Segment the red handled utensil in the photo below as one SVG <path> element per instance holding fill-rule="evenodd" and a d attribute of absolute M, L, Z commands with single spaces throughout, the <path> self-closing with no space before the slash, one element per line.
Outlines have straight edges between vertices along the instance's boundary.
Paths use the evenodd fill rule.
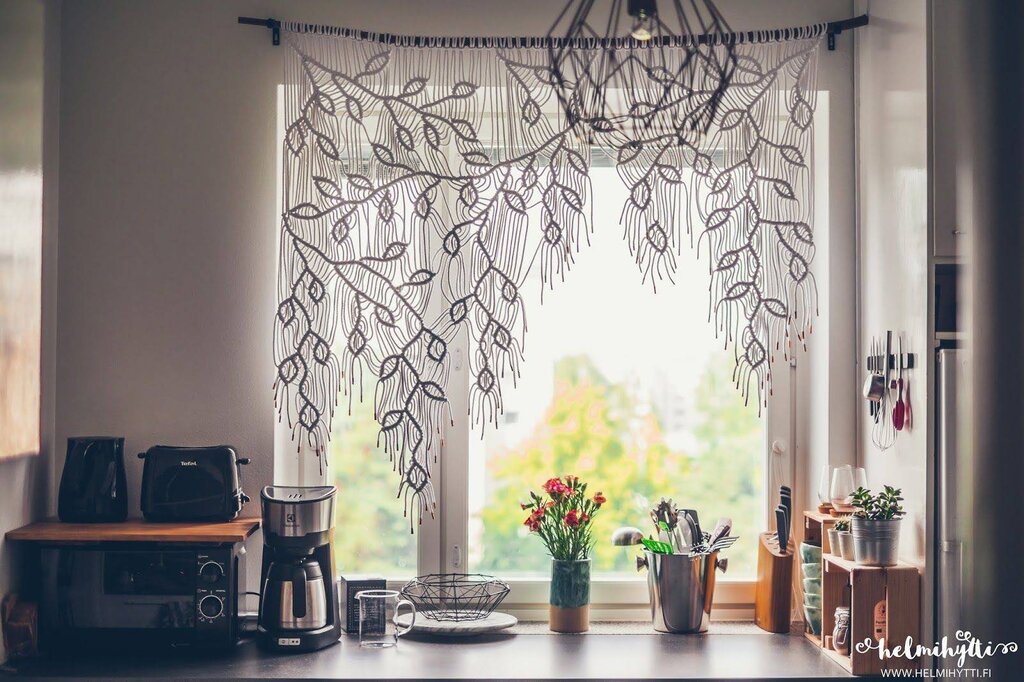
<path fill-rule="evenodd" d="M 899 367 L 898 379 L 896 380 L 898 395 L 893 411 L 893 426 L 897 431 L 901 431 L 904 427 L 906 414 L 906 405 L 904 401 L 903 394 L 904 381 L 903 378 L 903 367 L 904 363 L 902 349 L 902 333 L 898 341 L 898 351 L 897 360 Z"/>

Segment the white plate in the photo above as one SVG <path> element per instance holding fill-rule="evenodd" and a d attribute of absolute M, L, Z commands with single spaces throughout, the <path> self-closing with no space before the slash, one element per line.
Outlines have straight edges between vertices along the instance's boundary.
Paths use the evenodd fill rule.
<path fill-rule="evenodd" d="M 418 614 L 413 629 L 415 633 L 455 637 L 465 637 L 498 631 L 515 626 L 518 622 L 517 618 L 511 615 L 499 612 L 493 612 L 488 617 L 479 620 L 458 622 L 452 621 L 437 621 Z M 411 613 L 403 612 L 396 617 L 397 624 L 402 627 L 407 627 L 411 619 Z"/>

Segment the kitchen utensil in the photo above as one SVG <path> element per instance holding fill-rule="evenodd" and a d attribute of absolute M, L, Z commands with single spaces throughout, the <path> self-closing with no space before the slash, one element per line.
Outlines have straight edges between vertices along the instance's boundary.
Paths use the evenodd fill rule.
<path fill-rule="evenodd" d="M 644 537 L 643 533 L 639 528 L 631 527 L 620 527 L 613 532 L 612 537 L 612 544 L 615 546 L 627 546 L 640 545 Z"/>
<path fill-rule="evenodd" d="M 783 486 L 780 490 L 780 504 L 785 508 L 786 514 L 786 519 L 787 535 L 791 535 L 792 523 L 793 523 L 792 498 L 788 486 Z"/>
<path fill-rule="evenodd" d="M 671 545 L 665 542 L 642 537 L 641 542 L 646 549 L 655 554 L 673 554 L 673 549 Z"/>
<path fill-rule="evenodd" d="M 905 418 L 905 406 L 903 394 L 903 367 L 904 363 L 903 356 L 902 340 L 903 336 L 901 332 L 898 341 L 898 353 L 897 357 L 898 367 L 897 392 L 897 399 L 893 411 L 893 425 L 896 430 L 900 431 L 904 428 Z"/>
<path fill-rule="evenodd" d="M 689 516 L 692 521 L 693 540 L 693 544 L 699 544 L 703 539 L 703 533 L 700 525 L 698 513 L 695 509 L 681 509 L 680 511 Z"/>
<path fill-rule="evenodd" d="M 647 569 L 648 573 L 647 579 L 654 629 L 660 632 L 681 633 L 707 632 L 709 625 L 714 590 L 716 569 L 724 572 L 727 568 L 727 560 L 718 558 L 717 552 L 692 556 L 656 554 L 646 550 L 637 563 L 638 570 Z"/>
<path fill-rule="evenodd" d="M 886 450 L 894 445 L 897 437 L 897 432 L 893 425 L 891 404 L 892 400 L 891 392 L 888 390 L 891 371 L 892 345 L 892 331 L 888 330 L 886 334 L 885 353 L 883 360 L 885 385 L 886 388 L 879 403 L 879 410 L 878 421 L 872 435 L 873 443 L 881 450 Z"/>
<path fill-rule="evenodd" d="M 692 510 L 688 510 L 684 512 L 684 518 L 688 526 L 691 538 L 693 539 L 690 545 L 691 550 L 694 550 L 704 545 L 704 539 L 703 534 L 696 520 L 691 512 L 696 513 Z"/>
<path fill-rule="evenodd" d="M 416 607 L 410 600 L 400 599 L 400 592 L 392 590 L 368 590 L 357 593 L 356 598 L 359 603 L 359 643 L 361 647 L 372 648 L 387 648 L 396 646 L 399 638 L 413 629 L 416 621 Z M 398 611 L 403 607 L 410 609 L 410 615 L 403 625 L 399 626 Z"/>
<path fill-rule="evenodd" d="M 878 360 L 878 346 L 873 338 L 871 348 L 871 357 L 869 370 L 869 374 L 865 382 L 862 390 L 864 397 L 873 402 L 879 402 L 886 389 L 886 378 L 881 372 L 881 364 Z"/>
<path fill-rule="evenodd" d="M 358 614 L 359 604 L 355 597 L 360 591 L 387 589 L 387 580 L 381 576 L 365 574 L 349 574 L 340 577 L 338 584 L 339 600 L 339 606 L 343 616 L 343 626 L 347 634 L 357 635 L 359 622 Z"/>
<path fill-rule="evenodd" d="M 727 517 L 721 517 L 718 521 L 710 536 L 708 541 L 709 547 L 712 546 L 721 539 L 727 536 L 732 527 L 732 520 Z"/>
<path fill-rule="evenodd" d="M 786 526 L 787 521 L 785 509 L 781 504 L 775 510 L 778 538 L 780 550 L 782 553 L 786 553 L 788 545 L 788 529 Z"/>
<path fill-rule="evenodd" d="M 731 547 L 739 538 L 738 536 L 727 536 L 722 538 L 721 538 L 713 545 L 709 545 L 708 549 L 708 553 L 713 552 L 717 552 Z"/>

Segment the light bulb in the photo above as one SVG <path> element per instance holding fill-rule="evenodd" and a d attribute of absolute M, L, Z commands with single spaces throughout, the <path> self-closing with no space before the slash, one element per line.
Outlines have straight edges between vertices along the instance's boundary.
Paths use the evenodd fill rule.
<path fill-rule="evenodd" d="M 638 24 L 631 32 L 631 36 L 636 40 L 645 42 L 650 40 L 652 37 L 650 31 L 641 25 Z"/>
<path fill-rule="evenodd" d="M 651 23 L 648 16 L 645 12 L 641 11 L 637 17 L 630 34 L 632 38 L 644 42 L 648 41 L 652 38 L 652 34 L 647 25 L 647 24 Z"/>

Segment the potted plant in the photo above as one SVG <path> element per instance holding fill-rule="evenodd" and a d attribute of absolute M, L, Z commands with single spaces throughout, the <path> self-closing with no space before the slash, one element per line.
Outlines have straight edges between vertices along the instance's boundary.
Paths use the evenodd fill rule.
<path fill-rule="evenodd" d="M 601 491 L 587 497 L 587 485 L 576 476 L 569 475 L 550 479 L 543 485 L 544 496 L 530 491 L 530 502 L 520 506 L 531 513 L 524 522 L 531 534 L 535 534 L 541 539 L 552 558 L 549 606 L 549 627 L 553 632 L 572 633 L 586 632 L 589 628 L 590 572 L 590 553 L 593 547 L 591 528 L 593 517 L 606 500 Z"/>
<path fill-rule="evenodd" d="M 867 489 L 860 487 L 854 494 L 853 504 L 856 509 L 852 521 L 852 531 L 854 546 L 854 559 L 858 564 L 872 566 L 889 566 L 897 564 L 900 525 L 905 512 L 901 504 L 903 500 L 901 490 L 886 485 L 881 493 L 874 495 Z"/>
<path fill-rule="evenodd" d="M 851 532 L 851 521 L 849 516 L 845 516 L 837 519 L 834 528 L 836 541 L 835 554 L 845 559 L 850 560 L 854 560 L 854 547 L 853 538 Z"/>

